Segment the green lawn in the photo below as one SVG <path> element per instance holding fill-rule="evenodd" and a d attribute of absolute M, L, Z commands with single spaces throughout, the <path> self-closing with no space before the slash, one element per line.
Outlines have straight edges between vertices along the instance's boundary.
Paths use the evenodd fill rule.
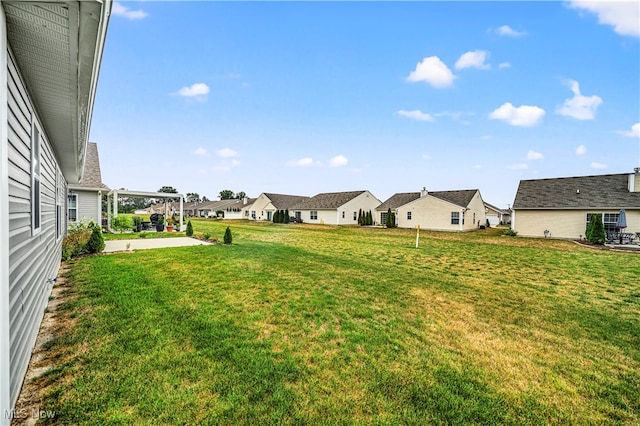
<path fill-rule="evenodd" d="M 71 299 L 63 308 L 69 327 L 51 344 L 50 356 L 59 366 L 40 379 L 45 389 L 43 408 L 56 411 L 60 424 L 524 424 L 639 424 L 640 411 L 640 254 L 607 252 L 580 247 L 571 242 L 503 237 L 495 229 L 463 234 L 422 232 L 421 247 L 416 250 L 414 231 L 192 220 L 196 234 L 205 232 L 221 241 L 226 227 L 231 226 L 234 244 L 191 247 L 88 257 L 75 261 L 67 277 Z"/>

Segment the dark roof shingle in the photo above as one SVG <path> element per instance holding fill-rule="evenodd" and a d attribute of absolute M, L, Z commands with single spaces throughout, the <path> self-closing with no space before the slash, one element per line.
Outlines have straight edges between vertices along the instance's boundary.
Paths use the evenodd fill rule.
<path fill-rule="evenodd" d="M 321 193 L 314 196 L 295 205 L 293 209 L 299 210 L 320 209 L 318 210 L 329 209 L 336 209 L 367 191 L 361 190 L 363 191 L 336 192 L 332 193 Z"/>
<path fill-rule="evenodd" d="M 513 206 L 514 209 L 580 209 L 603 208 L 609 209 L 632 208 L 640 208 L 640 192 L 632 192 L 628 191 L 629 174 L 610 174 L 604 175 L 544 179 L 528 180 L 521 180 L 516 195 Z"/>
<path fill-rule="evenodd" d="M 461 207 L 467 207 L 478 190 L 479 189 L 471 189 L 469 190 L 435 191 L 429 191 L 427 195 L 443 200 Z M 420 198 L 421 194 L 420 192 L 414 192 L 410 193 L 397 193 L 381 204 L 376 210 L 381 211 L 388 210 L 390 207 L 392 210 L 416 200 Z"/>
<path fill-rule="evenodd" d="M 306 200 L 310 198 L 306 196 L 291 195 L 268 193 L 264 193 L 265 196 L 268 197 L 272 204 L 276 209 L 281 210 L 291 209 L 295 205 Z"/>
<path fill-rule="evenodd" d="M 85 159 L 83 173 L 81 182 L 72 186 L 76 188 L 102 188 L 109 189 L 101 180 L 101 172 L 97 144 L 93 142 L 88 142 L 86 152 L 86 157 Z"/>

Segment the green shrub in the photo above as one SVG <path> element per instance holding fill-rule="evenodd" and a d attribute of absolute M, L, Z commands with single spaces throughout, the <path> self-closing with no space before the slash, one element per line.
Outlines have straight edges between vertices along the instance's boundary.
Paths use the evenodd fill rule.
<path fill-rule="evenodd" d="M 205 240 L 209 240 L 211 236 L 208 232 L 204 232 L 206 233 L 203 233 L 203 237 Z"/>
<path fill-rule="evenodd" d="M 396 226 L 395 213 L 392 212 L 390 208 L 389 207 L 387 214 L 386 222 L 385 224 L 387 228 L 395 228 Z"/>
<path fill-rule="evenodd" d="M 91 236 L 92 232 L 89 227 L 90 225 L 85 222 L 77 222 L 69 225 L 68 234 L 64 238 L 62 244 L 62 260 L 67 261 L 74 257 L 76 257 L 87 253 L 86 249 L 87 243 Z"/>
<path fill-rule="evenodd" d="M 599 214 L 591 214 L 590 217 L 589 223 L 587 227 L 585 235 L 587 240 L 592 243 L 601 245 L 605 243 L 606 237 L 605 232 L 604 225 L 602 221 L 602 216 Z"/>
<path fill-rule="evenodd" d="M 231 231 L 229 227 L 227 227 L 224 236 L 224 244 L 228 245 L 232 244 L 232 236 Z"/>
<path fill-rule="evenodd" d="M 194 233 L 192 224 L 190 220 L 189 220 L 187 224 L 186 232 L 186 236 L 190 236 L 189 237 L 193 236 Z"/>
<path fill-rule="evenodd" d="M 131 229 L 132 227 L 132 220 L 130 216 L 122 215 L 118 215 L 120 216 L 114 217 L 112 218 L 111 223 L 112 228 L 121 233 L 125 230 Z"/>
<path fill-rule="evenodd" d="M 91 234 L 86 244 L 86 253 L 99 253 L 103 251 L 105 247 L 105 244 L 103 236 L 101 227 L 96 224 L 92 222 L 90 225 Z"/>
<path fill-rule="evenodd" d="M 517 232 L 514 230 L 510 228 L 503 232 L 503 235 L 508 236 L 514 237 L 517 236 Z"/>

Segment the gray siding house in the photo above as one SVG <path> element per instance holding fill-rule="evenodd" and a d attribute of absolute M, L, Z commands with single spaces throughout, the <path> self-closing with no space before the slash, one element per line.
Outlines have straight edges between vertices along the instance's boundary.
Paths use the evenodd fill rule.
<path fill-rule="evenodd" d="M 99 225 L 102 223 L 102 203 L 103 195 L 107 195 L 109 189 L 102 181 L 99 157 L 96 143 L 90 142 L 87 147 L 82 178 L 80 184 L 69 184 L 67 209 L 69 222 L 84 221 L 92 221 Z"/>
<path fill-rule="evenodd" d="M 81 182 L 98 75 L 112 1 L 54 1 L 40 2 L 7 0 L 0 2 L 0 424 L 9 425 L 48 298 L 60 264 L 62 239 L 66 230 L 66 200 L 68 185 Z"/>

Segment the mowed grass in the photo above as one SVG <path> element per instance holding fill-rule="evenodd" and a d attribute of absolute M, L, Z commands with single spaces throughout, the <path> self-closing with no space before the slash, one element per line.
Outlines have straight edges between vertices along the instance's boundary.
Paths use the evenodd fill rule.
<path fill-rule="evenodd" d="M 165 249 L 83 258 L 73 263 L 69 278 L 71 301 L 64 306 L 64 316 L 72 325 L 51 344 L 50 357 L 58 366 L 40 379 L 46 390 L 42 408 L 55 411 L 60 424 L 636 424 L 640 423 L 640 255 L 587 249 L 570 242 L 503 237 L 495 230 L 462 234 L 422 232 L 420 248 L 415 248 L 415 231 L 192 220 L 196 233 L 206 232 L 221 240 L 227 226 L 231 226 L 234 244 Z"/>

